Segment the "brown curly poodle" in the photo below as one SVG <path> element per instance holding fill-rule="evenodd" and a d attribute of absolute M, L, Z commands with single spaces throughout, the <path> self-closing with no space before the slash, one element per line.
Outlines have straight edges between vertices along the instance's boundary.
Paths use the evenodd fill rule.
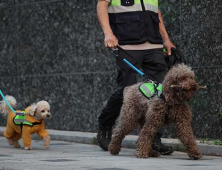
<path fill-rule="evenodd" d="M 195 75 L 193 71 L 187 66 L 183 64 L 178 64 L 180 65 L 175 66 L 169 71 L 165 77 L 163 84 L 163 91 L 164 99 L 154 95 L 149 101 L 139 90 L 140 83 L 125 88 L 124 93 L 124 97 L 123 104 L 118 122 L 116 127 L 115 127 L 111 142 L 109 146 L 109 150 L 111 154 L 116 155 L 118 154 L 121 148 L 121 143 L 125 136 L 129 134 L 134 129 L 139 125 L 142 127 L 137 143 L 136 156 L 139 158 L 148 158 L 149 156 L 158 157 L 159 153 L 151 149 L 151 145 L 155 134 L 160 127 L 166 124 L 170 123 L 175 122 L 176 130 L 178 136 L 180 140 L 185 147 L 188 154 L 190 158 L 195 160 L 201 158 L 202 154 L 198 148 L 194 138 L 191 125 L 192 117 L 192 113 L 190 108 L 188 102 L 192 97 L 195 91 L 199 90 L 199 87 L 195 80 Z M 176 88 L 175 88 L 171 85 L 176 85 Z"/>

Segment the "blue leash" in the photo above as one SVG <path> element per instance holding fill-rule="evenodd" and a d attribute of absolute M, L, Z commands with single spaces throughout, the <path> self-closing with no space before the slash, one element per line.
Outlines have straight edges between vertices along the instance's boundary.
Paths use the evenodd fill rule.
<path fill-rule="evenodd" d="M 145 76 L 145 74 L 134 66 L 127 60 L 125 58 L 122 60 L 126 63 L 132 68 L 140 74 L 140 75 Z"/>
<path fill-rule="evenodd" d="M 1 90 L 0 89 L 0 93 L 2 97 L 11 110 L 16 114 L 17 114 L 10 104 L 9 103 L 5 97 Z"/>

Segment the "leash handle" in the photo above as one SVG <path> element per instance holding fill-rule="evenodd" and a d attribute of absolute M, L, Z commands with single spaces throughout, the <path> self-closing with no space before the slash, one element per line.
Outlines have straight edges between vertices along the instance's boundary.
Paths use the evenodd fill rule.
<path fill-rule="evenodd" d="M 0 93 L 3 99 L 12 111 L 16 114 L 15 110 L 13 109 L 5 97 L 1 90 L 0 89 Z"/>

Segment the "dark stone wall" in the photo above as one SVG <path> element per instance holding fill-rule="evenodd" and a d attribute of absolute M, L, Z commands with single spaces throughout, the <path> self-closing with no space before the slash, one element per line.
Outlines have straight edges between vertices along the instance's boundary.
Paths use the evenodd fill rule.
<path fill-rule="evenodd" d="M 15 96 L 18 102 L 18 108 L 23 109 L 33 103 L 43 99 L 50 102 L 53 118 L 45 122 L 47 128 L 80 131 L 96 131 L 97 125 L 96 123 L 97 117 L 109 96 L 115 90 L 116 84 L 115 80 L 116 74 L 115 61 L 114 57 L 104 48 L 103 41 L 103 34 L 99 25 L 96 14 L 96 8 L 97 0 L 0 0 L 0 88 L 4 94 L 9 94 Z M 200 2 L 196 0 L 172 0 L 166 1 L 160 0 L 160 6 L 168 32 L 172 40 L 181 51 L 188 63 L 195 70 L 197 79 L 200 84 L 208 86 L 208 90 L 198 92 L 192 101 L 191 106 L 194 114 L 193 125 L 196 137 L 220 138 L 221 136 L 219 120 L 218 115 L 221 111 L 221 100 L 222 92 L 221 88 L 222 64 L 221 54 L 222 48 L 222 28 L 220 23 L 222 15 L 222 1 L 217 0 L 213 1 L 204 0 Z M 174 130 L 171 126 L 165 129 L 165 136 L 169 136 L 174 137 Z M 6 119 L 0 114 L 0 126 L 6 125 Z"/>

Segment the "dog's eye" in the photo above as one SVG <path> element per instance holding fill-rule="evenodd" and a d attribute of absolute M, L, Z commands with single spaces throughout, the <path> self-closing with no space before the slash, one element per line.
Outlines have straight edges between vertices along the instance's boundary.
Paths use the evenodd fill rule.
<path fill-rule="evenodd" d="M 44 111 L 45 110 L 40 111 L 43 113 Z"/>
<path fill-rule="evenodd" d="M 47 111 L 50 112 L 50 110 Z"/>

